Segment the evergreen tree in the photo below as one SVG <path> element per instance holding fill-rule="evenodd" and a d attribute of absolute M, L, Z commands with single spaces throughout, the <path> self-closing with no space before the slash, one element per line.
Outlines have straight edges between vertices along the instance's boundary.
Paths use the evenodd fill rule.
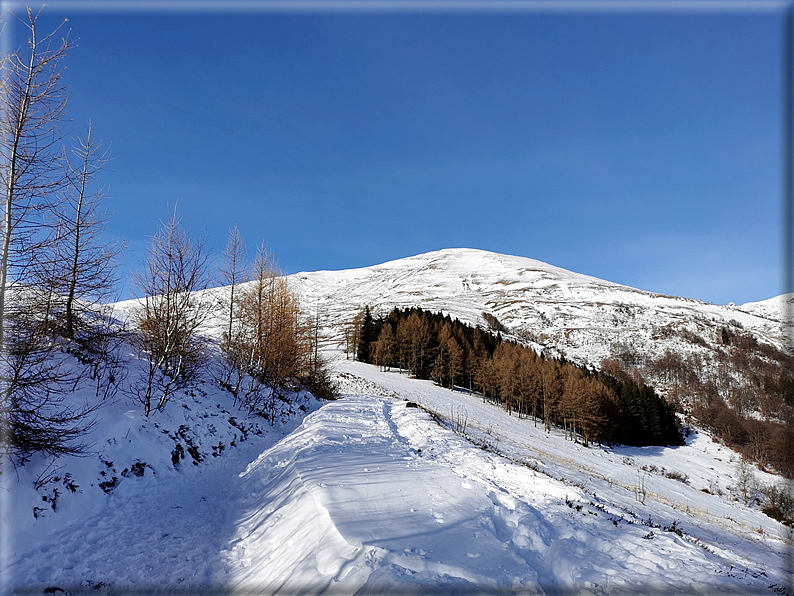
<path fill-rule="evenodd" d="M 374 355 L 373 344 L 377 338 L 374 321 L 369 306 L 365 306 L 364 312 L 361 325 L 361 329 L 359 341 L 357 349 L 357 359 L 362 362 L 368 363 L 372 363 Z"/>

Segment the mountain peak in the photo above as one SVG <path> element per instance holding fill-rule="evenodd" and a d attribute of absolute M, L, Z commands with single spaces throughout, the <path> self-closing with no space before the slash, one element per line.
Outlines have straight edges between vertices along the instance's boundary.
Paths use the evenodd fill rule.
<path fill-rule="evenodd" d="M 393 308 L 417 307 L 446 314 L 472 325 L 484 325 L 483 312 L 493 315 L 518 338 L 597 366 L 603 358 L 610 356 L 615 345 L 631 345 L 646 352 L 687 349 L 684 328 L 713 340 L 721 326 L 737 324 L 756 333 L 761 340 L 783 347 L 782 317 L 773 317 L 770 305 L 744 308 L 714 305 L 691 299 L 657 294 L 577 273 L 534 259 L 469 248 L 446 248 L 358 269 L 298 273 L 291 277 L 308 310 L 322 309 L 327 334 L 335 341 L 340 342 L 346 322 L 367 305 L 383 315 Z"/>

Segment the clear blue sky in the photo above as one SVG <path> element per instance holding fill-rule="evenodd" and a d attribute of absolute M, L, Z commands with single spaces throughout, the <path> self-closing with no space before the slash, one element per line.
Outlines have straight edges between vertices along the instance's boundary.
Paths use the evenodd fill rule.
<path fill-rule="evenodd" d="M 91 118 L 97 135 L 112 145 L 114 160 L 103 178 L 110 188 L 109 208 L 115 212 L 110 233 L 129 241 L 122 276 L 141 265 L 147 238 L 177 199 L 186 226 L 197 234 L 207 232 L 217 252 L 223 248 L 230 225 L 238 224 L 251 250 L 264 239 L 287 271 L 355 268 L 446 247 L 472 247 L 539 259 L 561 267 L 648 290 L 723 303 L 765 299 L 782 292 L 781 55 L 782 10 L 681 12 L 597 11 L 438 12 L 256 11 L 102 12 L 54 2 L 46 7 L 42 24 L 49 28 L 65 15 L 79 44 L 66 61 L 73 131 Z"/>

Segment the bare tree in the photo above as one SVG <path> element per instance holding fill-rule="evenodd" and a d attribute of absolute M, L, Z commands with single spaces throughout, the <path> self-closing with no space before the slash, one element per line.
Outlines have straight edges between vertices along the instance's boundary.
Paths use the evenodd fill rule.
<path fill-rule="evenodd" d="M 337 399 L 339 394 L 337 386 L 333 381 L 330 367 L 327 361 L 320 352 L 320 310 L 318 305 L 315 310 L 315 316 L 305 327 L 306 331 L 302 334 L 308 339 L 308 346 L 305 350 L 307 363 L 306 370 L 302 376 L 302 381 L 315 397 L 328 400 Z"/>
<path fill-rule="evenodd" d="M 278 267 L 272 254 L 262 245 L 258 249 L 251 268 L 250 281 L 236 297 L 238 324 L 233 326 L 227 348 L 223 346 L 226 380 L 221 380 L 221 385 L 232 393 L 240 406 L 265 417 L 273 424 L 277 418 L 292 412 L 291 394 L 305 387 L 319 397 L 329 399 L 336 398 L 336 393 L 327 364 L 319 352 L 319 310 L 314 321 L 299 317 L 299 299 Z"/>
<path fill-rule="evenodd" d="M 0 177 L 4 192 L 4 206 L 0 263 L 0 349 L 4 348 L 9 318 L 15 315 L 9 305 L 9 295 L 16 287 L 25 285 L 48 243 L 52 241 L 52 230 L 44 225 L 43 213 L 52 207 L 53 196 L 64 184 L 60 166 L 59 147 L 68 94 L 62 79 L 61 63 L 71 46 L 67 38 L 55 41 L 61 25 L 48 35 L 40 36 L 37 27 L 38 14 L 27 8 L 27 21 L 20 20 L 29 31 L 27 52 L 18 51 L 4 57 L 0 79 Z"/>
<path fill-rule="evenodd" d="M 759 487 L 758 481 L 754 473 L 751 465 L 742 457 L 737 463 L 735 469 L 735 483 L 732 489 L 733 496 L 746 505 L 755 497 Z"/>
<path fill-rule="evenodd" d="M 107 242 L 103 236 L 111 215 L 100 208 L 107 195 L 106 187 L 98 183 L 98 176 L 109 160 L 109 150 L 103 150 L 102 143 L 93 137 L 93 126 L 89 120 L 85 137 L 76 137 L 71 160 L 65 159 L 68 178 L 68 185 L 58 209 L 59 249 L 59 263 L 67 265 L 63 278 L 65 294 L 64 317 L 64 336 L 74 338 L 79 326 L 93 328 L 93 319 L 99 314 L 97 305 L 109 297 L 118 280 L 116 276 L 116 260 L 122 248 L 119 243 Z"/>
<path fill-rule="evenodd" d="M 362 325 L 364 317 L 364 311 L 363 309 L 355 315 L 354 318 L 346 323 L 344 332 L 346 345 L 345 349 L 346 355 L 346 359 L 349 359 L 351 354 L 352 354 L 354 360 L 358 358 L 357 349 L 360 342 L 361 336 Z"/>
<path fill-rule="evenodd" d="M 200 293 L 208 287 L 207 263 L 209 254 L 203 240 L 194 240 L 181 226 L 181 220 L 175 208 L 172 218 L 166 223 L 161 222 L 160 229 L 151 240 L 147 259 L 143 271 L 134 276 L 133 281 L 143 300 L 137 315 L 137 342 L 147 364 L 146 375 L 133 388 L 148 417 L 152 410 L 160 411 L 177 391 L 190 389 L 198 382 L 205 359 L 205 343 L 198 330 L 208 317 L 212 304 Z"/>
<path fill-rule="evenodd" d="M 274 259 L 271 253 L 262 245 L 258 249 L 246 278 L 251 280 L 246 289 L 235 296 L 233 304 L 230 309 L 230 324 L 227 339 L 221 343 L 223 358 L 219 381 L 221 386 L 233 394 L 236 403 L 252 412 L 260 408 L 268 389 L 266 376 L 263 368 L 266 357 L 265 348 L 270 338 L 267 322 L 269 315 L 269 297 L 278 274 Z"/>
<path fill-rule="evenodd" d="M 233 335 L 233 326 L 236 319 L 237 300 L 236 291 L 239 284 L 248 281 L 245 259 L 246 247 L 238 228 L 235 224 L 229 231 L 229 236 L 219 269 L 221 283 L 229 288 L 229 299 L 225 300 L 223 306 L 228 314 L 225 342 L 226 349 L 230 348 Z"/>
<path fill-rule="evenodd" d="M 92 426 L 88 416 L 99 404 L 80 403 L 74 395 L 89 375 L 102 373 L 99 366 L 79 367 L 68 353 L 73 348 L 59 333 L 53 322 L 59 279 L 51 274 L 58 258 L 58 240 L 63 230 L 56 223 L 57 198 L 68 182 L 62 167 L 60 146 L 68 93 L 63 83 L 61 62 L 71 46 L 67 38 L 58 40 L 60 26 L 47 35 L 40 35 L 37 25 L 39 14 L 27 9 L 27 20 L 19 20 L 29 30 L 27 47 L 7 55 L 2 61 L 0 77 L 0 178 L 3 190 L 3 213 L 0 244 L 0 406 L 0 443 L 4 452 L 21 457 L 39 451 L 55 455 L 80 452 L 84 447 L 78 440 Z"/>

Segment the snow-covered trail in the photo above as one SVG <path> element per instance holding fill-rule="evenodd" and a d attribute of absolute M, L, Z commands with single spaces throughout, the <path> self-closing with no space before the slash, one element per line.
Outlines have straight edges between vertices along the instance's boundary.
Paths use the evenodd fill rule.
<path fill-rule="evenodd" d="M 225 459 L 208 462 L 184 475 L 150 475 L 135 482 L 122 482 L 108 498 L 107 502 L 75 520 L 71 525 L 56 532 L 18 555 L 9 570 L 12 586 L 24 586 L 25 591 L 52 588 L 100 593 L 105 586 L 160 590 L 163 586 L 215 586 L 225 573 L 220 554 L 235 530 L 238 501 L 238 475 L 268 443 L 253 441 L 229 452 Z"/>
<path fill-rule="evenodd" d="M 537 567 L 509 552 L 509 545 L 503 538 L 504 528 L 494 527 L 494 507 L 503 507 L 500 500 L 479 484 L 474 484 L 448 466 L 435 461 L 434 448 L 413 447 L 411 439 L 424 435 L 432 422 L 426 414 L 407 411 L 405 402 L 379 396 L 356 395 L 328 405 L 306 420 L 302 428 L 262 456 L 246 474 L 246 480 L 254 486 L 261 482 L 266 489 L 252 498 L 250 513 L 239 525 L 236 544 L 226 561 L 231 568 L 238 561 L 237 585 L 248 590 L 252 585 L 269 588 L 284 587 L 312 591 L 329 587 L 343 591 L 359 589 L 378 593 L 398 583 L 431 586 L 525 589 L 536 587 Z M 312 540 L 294 540 L 308 522 L 313 526 Z M 264 546 L 270 548 L 270 556 L 257 558 L 258 569 L 252 574 L 253 552 L 261 555 Z M 291 499 L 274 507 L 273 496 L 289 494 Z M 418 429 L 416 417 L 424 418 Z"/>
<path fill-rule="evenodd" d="M 301 428 L 262 455 L 242 477 L 249 493 L 247 513 L 239 521 L 232 547 L 224 554 L 231 589 L 320 593 L 439 593 L 481 592 L 490 593 L 583 593 L 628 592 L 697 593 L 769 591 L 770 577 L 732 574 L 736 563 L 676 534 L 625 521 L 589 500 L 585 492 L 481 449 L 436 423 L 432 416 L 364 379 L 348 376 L 346 398 L 329 404 L 307 418 Z"/>
<path fill-rule="evenodd" d="M 588 490 L 474 446 L 421 408 L 409 406 L 406 397 L 447 410 L 451 392 L 357 363 L 340 362 L 343 399 L 323 405 L 277 443 L 277 433 L 229 450 L 225 455 L 179 473 L 151 475 L 121 483 L 102 505 L 19 554 L 10 569 L 12 582 L 26 593 L 43 593 L 58 587 L 74 593 L 111 594 L 119 592 L 178 593 L 304 594 L 457 593 L 715 593 L 719 592 L 772 593 L 782 582 L 775 570 L 774 551 L 756 546 L 757 556 L 751 568 L 747 560 L 753 544 L 712 534 L 708 549 L 680 534 L 634 521 L 610 497 L 598 499 Z M 557 449 L 560 460 L 579 460 L 585 469 L 602 450 L 581 450 L 567 442 L 535 436 L 524 428 L 524 441 L 549 441 L 546 451 Z M 514 419 L 485 403 L 481 415 L 509 433 Z M 618 464 L 609 457 L 602 462 L 607 473 Z"/>

